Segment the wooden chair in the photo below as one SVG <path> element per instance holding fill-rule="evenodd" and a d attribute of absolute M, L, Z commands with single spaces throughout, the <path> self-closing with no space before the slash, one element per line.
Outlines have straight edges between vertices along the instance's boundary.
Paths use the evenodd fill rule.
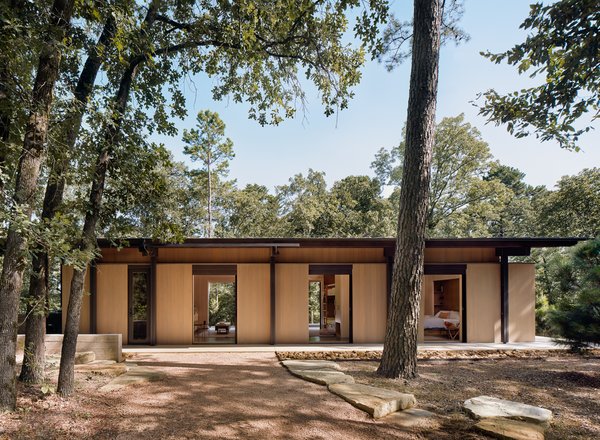
<path fill-rule="evenodd" d="M 456 324 L 456 325 L 451 322 L 446 321 L 445 323 L 446 331 L 447 329 L 448 338 L 452 340 L 456 340 L 459 337 L 460 333 L 460 323 Z"/>

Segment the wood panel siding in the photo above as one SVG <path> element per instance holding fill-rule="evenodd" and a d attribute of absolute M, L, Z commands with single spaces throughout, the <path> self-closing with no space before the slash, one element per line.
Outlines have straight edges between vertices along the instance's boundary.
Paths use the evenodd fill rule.
<path fill-rule="evenodd" d="M 469 263 L 498 262 L 498 258 L 495 254 L 495 248 L 425 248 L 425 263 Z"/>
<path fill-rule="evenodd" d="M 269 262 L 271 248 L 160 248 L 158 256 L 158 262 L 175 263 L 265 263 Z"/>
<path fill-rule="evenodd" d="M 84 292 L 82 300 L 79 333 L 85 334 L 90 333 L 90 271 L 88 266 L 84 282 Z M 67 315 L 68 304 L 70 293 L 70 287 L 73 274 L 73 268 L 70 266 L 62 266 L 61 286 L 62 306 L 62 328 L 64 332 Z"/>
<path fill-rule="evenodd" d="M 385 262 L 385 260 L 383 248 L 280 248 L 277 258 L 277 262 L 288 263 L 367 263 Z"/>
<path fill-rule="evenodd" d="M 535 264 L 530 264 L 510 263 L 509 268 L 509 342 L 533 342 L 535 339 Z"/>
<path fill-rule="evenodd" d="M 350 320 L 350 306 L 349 302 L 350 298 L 350 275 L 335 275 L 335 280 L 336 300 L 339 304 L 336 304 L 336 322 L 340 322 L 341 335 L 340 333 L 341 338 L 349 338 Z"/>
<path fill-rule="evenodd" d="M 467 264 L 467 342 L 493 342 L 497 343 L 501 342 L 500 320 L 500 264 Z"/>
<path fill-rule="evenodd" d="M 383 343 L 385 336 L 387 312 L 387 289 L 386 264 L 353 264 L 352 280 L 353 286 L 352 290 L 353 304 L 353 343 Z"/>
<path fill-rule="evenodd" d="M 275 340 L 277 344 L 307 343 L 309 339 L 308 320 L 308 264 L 276 264 L 276 331 Z"/>
<path fill-rule="evenodd" d="M 143 263 L 150 264 L 152 258 L 148 255 L 144 255 L 136 248 L 105 248 L 101 249 L 101 256 L 102 254 L 101 263 Z"/>
<path fill-rule="evenodd" d="M 121 334 L 123 345 L 128 345 L 128 265 L 124 264 L 98 264 L 96 275 L 97 290 L 96 305 L 96 332 L 100 334 L 104 333 L 109 334 Z"/>
<path fill-rule="evenodd" d="M 157 264 L 156 283 L 156 330 L 157 344 L 191 345 L 193 333 L 193 280 L 191 264 Z"/>
<path fill-rule="evenodd" d="M 237 340 L 239 344 L 268 344 L 270 340 L 270 264 L 238 264 L 237 275 Z"/>

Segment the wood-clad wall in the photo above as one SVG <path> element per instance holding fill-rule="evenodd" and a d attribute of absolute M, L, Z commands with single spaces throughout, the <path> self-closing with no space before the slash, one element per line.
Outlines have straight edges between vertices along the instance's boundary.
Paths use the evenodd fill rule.
<path fill-rule="evenodd" d="M 143 263 L 150 264 L 152 258 L 148 255 L 144 255 L 136 248 L 104 248 L 100 251 L 102 256 L 101 261 L 103 263 Z"/>
<path fill-rule="evenodd" d="M 467 264 L 467 342 L 501 342 L 500 319 L 500 264 Z"/>
<path fill-rule="evenodd" d="M 335 275 L 335 280 L 336 300 L 339 300 L 339 319 L 341 331 L 341 338 L 349 338 L 350 320 L 350 299 L 349 295 L 350 287 L 350 275 Z M 336 321 L 338 321 L 338 312 L 336 309 Z"/>
<path fill-rule="evenodd" d="M 529 264 L 511 263 L 509 266 L 509 342 L 531 342 L 535 341 L 535 264 Z"/>
<path fill-rule="evenodd" d="M 85 334 L 90 332 L 90 281 L 89 266 L 84 281 L 84 290 L 81 309 L 79 333 Z M 62 306 L 62 328 L 64 332 L 67 315 L 67 311 L 70 292 L 70 287 L 73 274 L 73 267 L 69 266 L 62 266 L 61 286 Z"/>
<path fill-rule="evenodd" d="M 311 263 L 315 264 L 326 263 L 340 263 L 385 262 L 383 248 L 280 248 L 277 258 L 277 262 L 288 263 Z"/>
<path fill-rule="evenodd" d="M 128 265 L 124 264 L 98 264 L 96 273 L 97 287 L 96 310 L 96 330 L 98 334 L 106 333 L 109 334 L 122 334 L 122 344 L 127 345 L 128 339 Z"/>
<path fill-rule="evenodd" d="M 387 313 L 387 276 L 385 264 L 354 264 L 352 272 L 352 289 L 353 305 L 352 309 L 353 317 L 353 343 L 383 343 L 385 336 Z"/>
<path fill-rule="evenodd" d="M 283 344 L 307 343 L 309 339 L 308 320 L 308 264 L 276 264 L 276 344 Z"/>
<path fill-rule="evenodd" d="M 158 255 L 158 262 L 173 263 L 265 263 L 269 261 L 271 252 L 270 248 L 160 248 Z"/>
<path fill-rule="evenodd" d="M 237 336 L 239 344 L 268 344 L 270 340 L 270 264 L 238 264 L 237 269 Z"/>
<path fill-rule="evenodd" d="M 191 264 L 158 264 L 156 270 L 156 332 L 157 344 L 191 345 L 193 333 L 193 277 Z"/>
<path fill-rule="evenodd" d="M 494 262 L 498 262 L 498 258 L 495 254 L 495 248 L 427 248 L 425 251 L 425 263 L 463 263 Z"/>

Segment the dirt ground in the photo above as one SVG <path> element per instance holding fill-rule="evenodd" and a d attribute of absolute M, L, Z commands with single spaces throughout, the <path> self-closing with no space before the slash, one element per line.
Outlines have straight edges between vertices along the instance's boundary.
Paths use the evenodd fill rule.
<path fill-rule="evenodd" d="M 425 360 L 419 362 L 419 378 L 408 383 L 401 380 L 382 379 L 374 374 L 379 363 L 370 361 L 343 361 L 339 362 L 345 372 L 353 376 L 357 382 L 395 389 L 415 394 L 419 407 L 440 414 L 441 424 L 439 429 L 427 434 L 431 438 L 478 438 L 472 432 L 473 421 L 462 412 L 462 404 L 466 399 L 481 395 L 489 395 L 543 407 L 552 410 L 555 418 L 546 433 L 546 439 L 600 439 L 600 357 L 563 356 L 544 359 Z"/>
<path fill-rule="evenodd" d="M 44 396 L 38 389 L 21 388 L 18 413 L 0 414 L 0 439 L 206 439 L 227 438 L 338 439 L 421 438 L 444 439 L 473 439 L 486 438 L 470 431 L 473 424 L 461 411 L 461 402 L 470 397 L 488 394 L 546 407 L 555 412 L 555 420 L 547 435 L 549 439 L 600 438 L 600 358 L 555 358 L 544 360 L 504 359 L 496 361 L 484 360 L 420 361 L 421 377 L 409 384 L 376 378 L 373 373 L 378 363 L 365 361 L 341 361 L 340 365 L 360 382 L 383 385 L 415 393 L 421 407 L 439 414 L 439 427 L 417 428 L 405 431 L 383 419 L 376 421 L 328 392 L 325 387 L 303 381 L 290 375 L 272 353 L 215 353 L 169 354 L 138 354 L 130 360 L 140 365 L 165 371 L 166 377 L 160 381 L 136 385 L 114 392 L 102 393 L 97 390 L 111 378 L 87 373 L 78 373 L 78 393 L 67 401 L 55 395 Z"/>

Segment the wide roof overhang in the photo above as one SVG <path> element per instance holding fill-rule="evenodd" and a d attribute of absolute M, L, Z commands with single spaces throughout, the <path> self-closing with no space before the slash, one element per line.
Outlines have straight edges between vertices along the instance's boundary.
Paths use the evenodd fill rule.
<path fill-rule="evenodd" d="M 395 248 L 396 238 L 189 238 L 180 243 L 167 243 L 145 238 L 130 238 L 117 240 L 99 239 L 98 244 L 101 248 L 116 247 L 151 248 L 245 248 L 298 247 L 371 248 Z M 583 237 L 573 237 L 563 238 L 559 237 L 511 238 L 439 238 L 427 239 L 425 243 L 426 248 L 533 248 L 556 247 L 569 247 L 588 239 Z"/>

